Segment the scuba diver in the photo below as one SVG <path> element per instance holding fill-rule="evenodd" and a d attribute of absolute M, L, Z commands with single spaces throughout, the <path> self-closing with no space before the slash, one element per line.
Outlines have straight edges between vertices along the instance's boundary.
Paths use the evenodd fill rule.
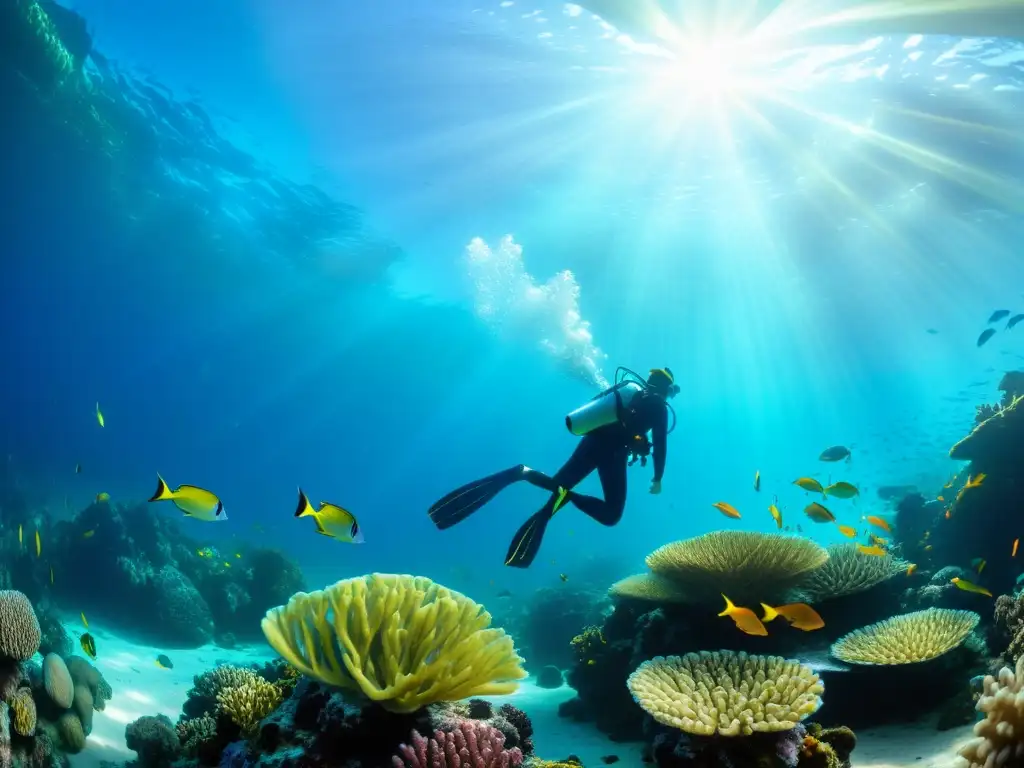
<path fill-rule="evenodd" d="M 667 401 L 680 392 L 670 368 L 652 369 L 647 379 L 621 366 L 616 372 L 616 383 L 565 417 L 566 428 L 582 438 L 566 463 L 552 477 L 521 464 L 465 485 L 446 495 L 430 508 L 429 515 L 438 529 L 444 530 L 464 520 L 512 484 L 523 480 L 552 493 L 546 504 L 520 527 L 510 545 L 504 564 L 527 569 L 537 555 L 548 523 L 565 504 L 570 503 L 604 526 L 614 526 L 622 518 L 627 494 L 627 467 L 639 460 L 644 467 L 653 449 L 654 471 L 649 493 L 660 494 L 666 456 L 666 438 L 675 426 L 675 413 Z M 604 498 L 578 493 L 572 489 L 597 470 Z M 667 416 L 672 413 L 671 427 Z"/>

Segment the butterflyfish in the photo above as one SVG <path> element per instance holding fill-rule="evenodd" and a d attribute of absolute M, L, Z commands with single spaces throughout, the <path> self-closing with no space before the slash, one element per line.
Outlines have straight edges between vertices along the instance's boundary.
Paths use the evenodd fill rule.
<path fill-rule="evenodd" d="M 725 609 L 717 616 L 722 617 L 727 616 L 731 618 L 739 629 L 745 633 L 750 635 L 761 636 L 767 636 L 768 632 L 761 621 L 752 610 L 744 607 L 736 607 L 729 598 L 723 594 L 722 596 L 725 600 Z"/>
<path fill-rule="evenodd" d="M 155 493 L 148 501 L 153 502 L 169 500 L 188 517 L 205 522 L 227 521 L 227 514 L 223 504 L 217 496 L 208 490 L 192 485 L 182 485 L 172 491 L 158 473 L 158 486 Z"/>
<path fill-rule="evenodd" d="M 797 603 L 774 607 L 761 603 L 764 610 L 763 622 L 769 622 L 780 616 L 784 617 L 793 627 L 805 631 L 812 631 L 824 627 L 825 623 L 821 617 L 815 610 L 805 603 Z"/>
<path fill-rule="evenodd" d="M 723 502 L 717 502 L 712 505 L 726 516 L 730 518 L 737 519 L 741 518 L 740 514 L 734 507 L 727 503 Z"/>
<path fill-rule="evenodd" d="M 358 544 L 364 542 L 362 531 L 354 515 L 345 509 L 337 505 L 322 501 L 318 509 L 314 509 L 305 493 L 300 488 L 298 492 L 299 496 L 297 508 L 294 514 L 296 518 L 308 516 L 313 517 L 316 527 L 316 532 L 339 541 Z"/>

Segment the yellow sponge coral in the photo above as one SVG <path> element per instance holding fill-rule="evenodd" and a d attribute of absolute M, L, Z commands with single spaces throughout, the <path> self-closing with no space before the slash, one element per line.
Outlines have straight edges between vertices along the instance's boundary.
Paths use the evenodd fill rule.
<path fill-rule="evenodd" d="M 481 605 L 426 578 L 404 575 L 374 574 L 339 582 L 319 592 L 295 594 L 286 605 L 269 610 L 261 624 L 269 644 L 301 673 L 326 683 L 358 691 L 393 712 L 408 713 L 437 701 L 454 701 L 473 696 L 509 694 L 526 675 L 511 639 L 502 629 L 490 628 L 491 616 Z"/>
<path fill-rule="evenodd" d="M 1017 660 L 1015 671 L 1005 668 L 1001 669 L 998 677 L 986 676 L 984 682 L 984 691 L 975 708 L 987 716 L 973 726 L 975 737 L 961 748 L 955 768 L 988 768 L 992 766 L 1015 765 L 1024 749 L 1024 655 Z"/>
<path fill-rule="evenodd" d="M 636 702 L 658 722 L 693 734 L 730 736 L 789 730 L 820 707 L 824 686 L 809 667 L 774 656 L 757 656 L 727 651 L 705 652 L 682 656 L 658 657 L 643 663 L 629 678 L 627 684 Z"/>
<path fill-rule="evenodd" d="M 282 694 L 278 687 L 258 676 L 242 685 L 222 690 L 217 697 L 218 704 L 242 730 L 244 734 L 249 735 L 255 732 L 259 722 L 269 715 L 281 702 Z"/>
<path fill-rule="evenodd" d="M 863 665 L 897 665 L 924 662 L 938 657 L 960 646 L 979 623 L 980 615 L 970 611 L 933 608 L 894 617 L 854 631 L 840 638 L 831 648 L 831 655 L 845 663 Z"/>

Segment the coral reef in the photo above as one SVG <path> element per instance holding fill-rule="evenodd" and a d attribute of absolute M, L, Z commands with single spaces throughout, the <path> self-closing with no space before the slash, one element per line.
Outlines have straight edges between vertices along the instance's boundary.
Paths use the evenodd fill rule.
<path fill-rule="evenodd" d="M 435 701 L 456 700 L 475 695 L 512 693 L 525 675 L 511 638 L 501 629 L 489 628 L 491 617 L 479 604 L 426 578 L 401 575 L 377 574 L 341 581 L 322 591 L 296 594 L 287 604 L 269 611 L 261 624 L 270 645 L 287 661 L 305 675 L 361 694 L 395 712 L 413 712 Z"/>
<path fill-rule="evenodd" d="M 843 544 L 827 547 L 828 559 L 821 567 L 814 570 L 800 585 L 795 594 L 789 596 L 787 600 L 813 603 L 866 591 L 889 579 L 906 572 L 909 563 L 888 553 L 883 557 L 866 556 L 859 552 L 854 544 Z"/>
<path fill-rule="evenodd" d="M 977 711 L 984 715 L 984 719 L 975 724 L 974 738 L 959 751 L 958 764 L 961 768 L 990 768 L 1019 765 L 1024 753 L 1024 656 L 1016 662 L 1015 671 L 1005 667 L 1000 670 L 998 677 L 986 676 L 984 680 L 984 691 L 977 703 Z"/>
<path fill-rule="evenodd" d="M 932 660 L 959 647 L 978 624 L 981 616 L 969 611 L 956 611 L 945 609 L 928 609 L 891 618 L 850 633 L 833 644 L 831 652 L 834 657 L 851 664 L 887 666 L 918 663 Z"/>
<path fill-rule="evenodd" d="M 288 766 L 301 755 L 302 765 L 330 765 L 336 768 L 392 765 L 396 756 L 403 760 L 403 743 L 417 750 L 417 734 L 433 734 L 433 741 L 456 744 L 458 737 L 446 734 L 486 733 L 489 746 L 499 743 L 509 757 L 531 755 L 533 728 L 525 712 L 507 704 L 495 709 L 488 701 L 475 699 L 465 702 L 433 704 L 410 713 L 393 713 L 376 703 L 362 704 L 351 701 L 351 692 L 338 691 L 308 678 L 297 678 L 280 662 L 264 670 L 222 666 L 196 677 L 183 714 L 169 737 L 170 720 L 146 717 L 129 726 L 141 768 L 165 768 L 171 762 L 182 768 L 189 766 Z M 233 692 L 266 690 L 268 701 L 280 702 L 254 725 L 250 714 L 239 718 Z M 210 704 L 216 708 L 203 716 L 188 714 Z M 271 694 L 266 686 L 276 688 L 277 695 Z"/>
<path fill-rule="evenodd" d="M 69 521 L 57 523 L 52 548 L 63 569 L 76 574 L 75 579 L 57 579 L 51 589 L 59 601 L 84 608 L 90 615 L 114 619 L 164 647 L 194 647 L 218 638 L 230 643 L 232 638 L 257 639 L 259 621 L 267 610 L 305 587 L 296 565 L 274 550 L 255 549 L 232 553 L 231 559 L 185 535 L 177 519 L 147 505 L 120 505 L 105 501 L 92 504 Z M 84 537 L 90 530 L 98 533 Z"/>
<path fill-rule="evenodd" d="M 699 652 L 680 657 L 657 657 L 642 664 L 628 679 L 627 684 L 637 703 L 658 722 L 693 734 L 731 736 L 791 730 L 801 721 L 819 709 L 824 688 L 818 676 L 801 664 L 776 657 L 762 657 L 730 652 Z"/>
<path fill-rule="evenodd" d="M 1008 662 L 1015 663 L 1024 653 L 1024 592 L 1010 595 L 1001 595 L 995 600 L 994 615 L 994 623 L 991 628 L 990 633 L 995 645 L 1002 649 L 1000 652 Z"/>
<path fill-rule="evenodd" d="M 430 740 L 413 731 L 410 745 L 403 744 L 399 748 L 399 755 L 393 756 L 393 768 L 505 768 L 521 766 L 524 754 L 518 748 L 504 749 L 504 735 L 492 726 L 472 721 L 463 721 L 458 727 L 447 733 L 437 729 Z"/>

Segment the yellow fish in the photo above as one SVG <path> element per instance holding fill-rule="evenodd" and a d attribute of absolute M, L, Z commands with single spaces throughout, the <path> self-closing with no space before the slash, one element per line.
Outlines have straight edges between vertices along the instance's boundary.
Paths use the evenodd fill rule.
<path fill-rule="evenodd" d="M 209 491 L 192 485 L 182 485 L 172 491 L 158 473 L 158 488 L 149 501 L 153 502 L 169 500 L 188 517 L 206 522 L 227 521 L 227 514 L 221 501 L 216 495 Z"/>
<path fill-rule="evenodd" d="M 337 505 L 322 501 L 318 509 L 314 510 L 307 496 L 300 487 L 298 505 L 294 514 L 296 518 L 307 516 L 313 517 L 316 524 L 316 532 L 342 542 L 353 543 L 364 543 L 364 537 L 355 516 L 345 509 Z"/>
<path fill-rule="evenodd" d="M 1019 544 L 1019 538 L 1015 539 L 1012 546 L 1012 550 L 1011 557 L 1015 557 L 1017 553 Z"/>
<path fill-rule="evenodd" d="M 732 506 L 724 502 L 717 502 L 712 505 L 726 516 L 735 519 L 740 519 L 741 517 L 740 513 Z"/>
<path fill-rule="evenodd" d="M 87 632 L 80 637 L 80 644 L 86 655 L 93 659 L 97 657 L 95 642 L 92 636 Z"/>
<path fill-rule="evenodd" d="M 95 529 L 91 529 L 83 533 L 83 539 L 87 539 L 91 538 L 95 533 Z"/>
<path fill-rule="evenodd" d="M 926 545 L 923 550 L 927 552 L 932 550 L 933 549 L 933 545 Z"/>
<path fill-rule="evenodd" d="M 96 495 L 95 500 L 97 503 L 108 502 L 111 498 L 109 493 L 105 492 L 101 492 Z"/>
<path fill-rule="evenodd" d="M 847 482 L 840 481 L 832 484 L 823 489 L 823 493 L 827 496 L 843 499 L 849 499 L 859 495 L 859 490 L 853 485 Z"/>
<path fill-rule="evenodd" d="M 35 535 L 35 546 L 37 558 L 41 555 L 41 539 L 40 534 L 38 530 L 36 530 Z"/>
<path fill-rule="evenodd" d="M 844 525 L 839 525 L 838 529 L 840 533 L 849 538 L 856 538 L 858 532 L 852 526 Z"/>
<path fill-rule="evenodd" d="M 89 624 L 84 614 L 84 612 L 80 612 L 80 618 L 82 623 L 87 630 L 89 628 Z"/>
<path fill-rule="evenodd" d="M 735 606 L 728 597 L 723 594 L 726 604 L 725 609 L 717 615 L 720 617 L 729 616 L 740 630 L 747 634 L 758 636 L 767 636 L 768 632 L 761 621 L 754 612 L 747 608 Z"/>
<path fill-rule="evenodd" d="M 805 631 L 810 631 L 822 628 L 826 625 L 822 618 L 815 610 L 805 603 L 798 603 L 775 607 L 760 603 L 764 611 L 763 622 L 769 622 L 782 615 L 793 627 Z"/>
<path fill-rule="evenodd" d="M 869 538 L 873 545 L 883 548 L 888 547 L 888 540 L 884 538 L 877 536 L 873 534 L 869 534 Z"/>
<path fill-rule="evenodd" d="M 18 537 L 19 547 L 23 547 L 23 526 L 19 524 L 18 531 Z"/>
<path fill-rule="evenodd" d="M 860 544 L 856 544 L 858 551 L 865 555 L 882 557 L 886 556 L 887 552 L 879 546 L 867 546 Z"/>
<path fill-rule="evenodd" d="M 825 491 L 820 482 L 812 478 L 802 477 L 794 481 L 794 484 L 806 491 L 820 493 L 825 495 Z"/>
<path fill-rule="evenodd" d="M 232 567 L 230 562 L 224 561 L 223 564 L 226 568 L 230 568 Z"/>
<path fill-rule="evenodd" d="M 980 594 L 985 596 L 992 597 L 992 593 L 986 589 L 971 582 L 955 577 L 950 581 L 959 588 L 964 591 Z"/>
<path fill-rule="evenodd" d="M 867 522 L 887 532 L 891 532 L 891 526 L 882 518 L 875 516 L 868 516 L 866 519 Z"/>
<path fill-rule="evenodd" d="M 907 576 L 909 576 L 913 574 L 916 570 L 917 569 L 917 565 L 912 563 L 907 567 L 906 572 Z"/>
<path fill-rule="evenodd" d="M 758 469 L 755 473 L 754 486 L 754 490 L 759 493 L 760 490 L 760 481 L 761 477 Z"/>
<path fill-rule="evenodd" d="M 96 402 L 95 410 L 96 416 L 98 423 L 101 428 L 105 427 L 105 419 L 101 410 L 98 402 Z"/>
<path fill-rule="evenodd" d="M 239 559 L 243 556 L 239 553 L 236 553 L 235 556 L 236 559 Z"/>
<path fill-rule="evenodd" d="M 980 473 L 973 477 L 969 477 L 966 483 L 958 493 L 955 501 L 959 503 L 966 492 L 968 490 L 974 489 L 981 486 L 986 478 L 986 474 Z"/>
<path fill-rule="evenodd" d="M 818 523 L 829 522 L 835 522 L 836 518 L 827 508 L 816 502 L 813 502 L 806 507 L 804 511 L 811 520 Z"/>
<path fill-rule="evenodd" d="M 774 503 L 769 506 L 769 511 L 772 517 L 776 524 L 778 529 L 782 529 L 783 525 L 782 515 L 777 506 L 777 503 Z"/>
<path fill-rule="evenodd" d="M 983 558 L 976 558 L 971 561 L 972 569 L 973 567 L 980 576 L 985 567 L 988 562 Z"/>

